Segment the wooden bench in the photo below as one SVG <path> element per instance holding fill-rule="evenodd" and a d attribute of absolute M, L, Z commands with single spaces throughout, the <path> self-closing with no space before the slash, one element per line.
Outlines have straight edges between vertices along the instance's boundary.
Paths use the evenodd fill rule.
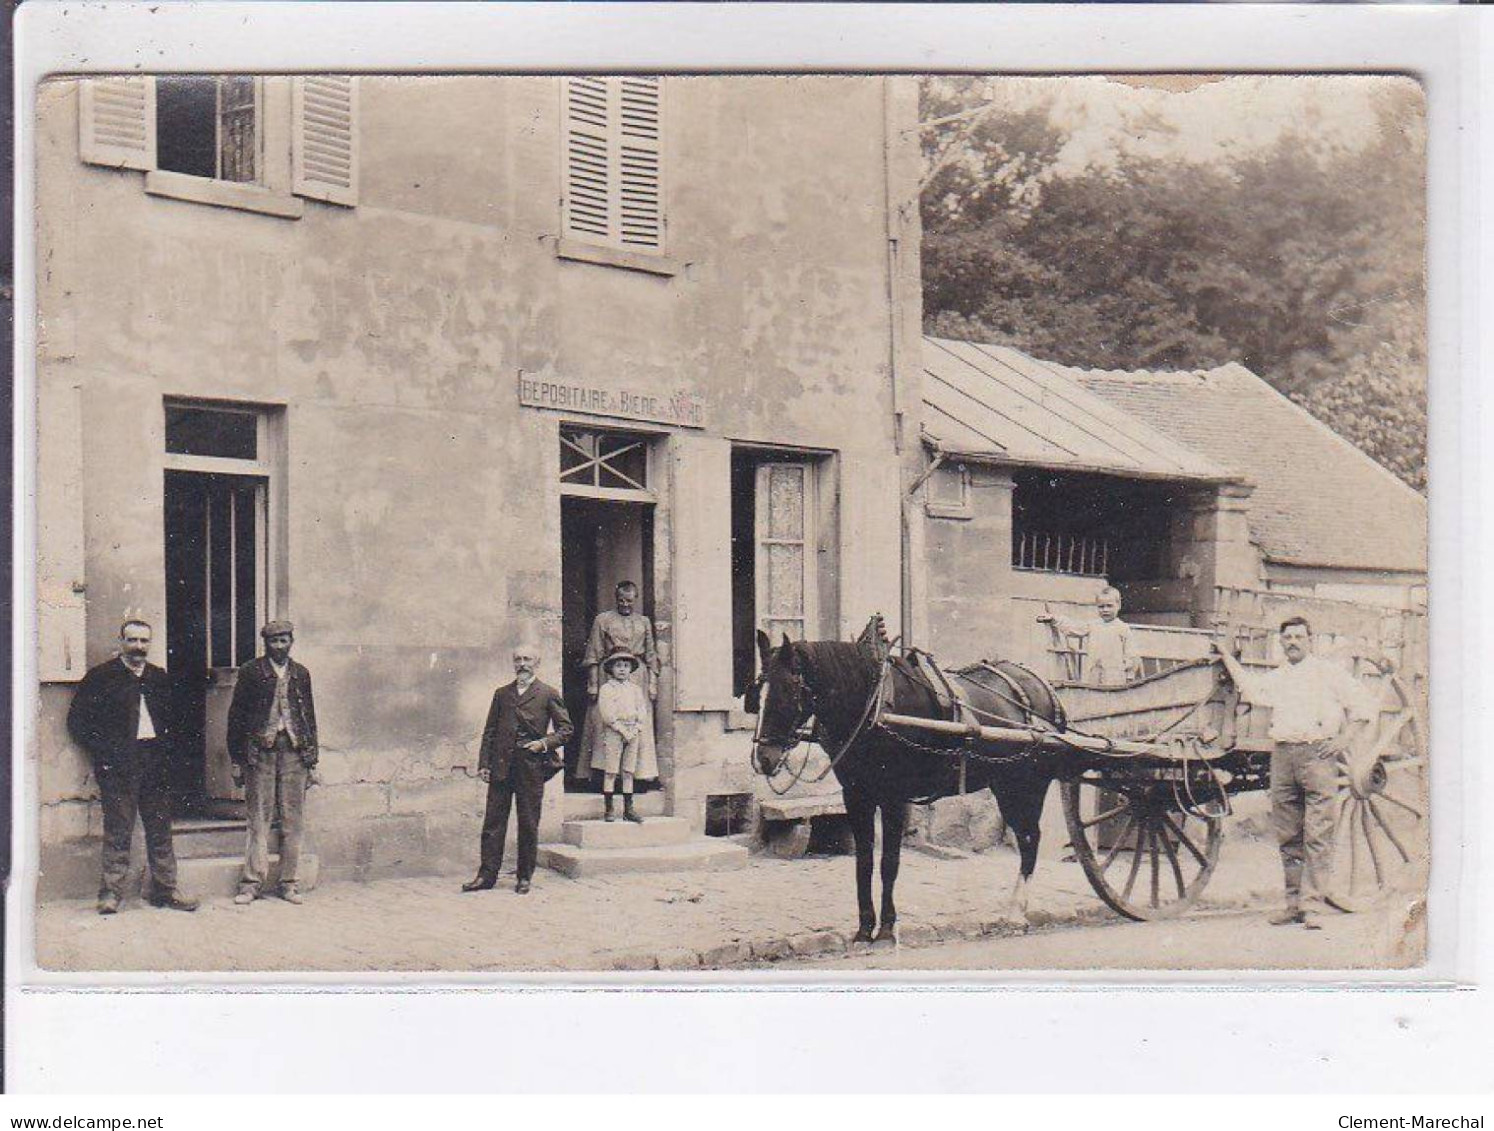
<path fill-rule="evenodd" d="M 759 809 L 765 850 L 771 855 L 783 859 L 796 859 L 802 857 L 809 847 L 813 819 L 828 816 L 843 816 L 845 811 L 841 794 L 837 793 L 799 797 L 782 797 L 762 802 Z"/>

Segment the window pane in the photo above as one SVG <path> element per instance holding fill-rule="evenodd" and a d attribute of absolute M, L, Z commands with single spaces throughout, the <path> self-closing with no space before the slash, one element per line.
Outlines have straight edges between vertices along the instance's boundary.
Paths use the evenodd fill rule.
<path fill-rule="evenodd" d="M 647 463 L 645 443 L 635 436 L 623 434 L 602 434 L 600 444 L 601 450 L 608 468 L 620 482 L 608 484 L 604 474 L 603 485 L 642 488 L 647 486 Z"/>
<path fill-rule="evenodd" d="M 217 107 L 217 81 L 214 77 L 194 76 L 163 76 L 156 79 L 157 126 L 157 168 L 208 178 L 216 177 Z"/>
<path fill-rule="evenodd" d="M 771 617 L 802 617 L 804 606 L 803 601 L 804 547 L 793 545 L 772 544 L 765 547 L 768 561 L 769 587 L 767 609 Z"/>
<path fill-rule="evenodd" d="M 766 621 L 765 629 L 770 639 L 775 645 L 780 642 L 783 635 L 787 635 L 791 639 L 805 639 L 802 619 L 783 619 Z"/>
<path fill-rule="evenodd" d="M 255 126 L 255 78 L 246 76 L 228 76 L 221 79 L 221 114 L 219 175 L 222 180 L 238 182 L 251 182 L 255 181 L 257 148 Z"/>
<path fill-rule="evenodd" d="M 804 469 L 796 465 L 776 465 L 769 468 L 769 536 L 773 538 L 798 539 L 803 537 L 804 525 Z"/>
<path fill-rule="evenodd" d="M 257 459 L 257 418 L 255 414 L 193 407 L 167 406 L 166 411 L 166 449 L 169 453 L 252 460 Z"/>

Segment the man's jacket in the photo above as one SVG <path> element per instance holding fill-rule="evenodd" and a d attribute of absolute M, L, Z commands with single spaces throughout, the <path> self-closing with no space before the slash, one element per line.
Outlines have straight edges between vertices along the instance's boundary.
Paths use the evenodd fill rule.
<path fill-rule="evenodd" d="M 269 657 L 261 656 L 239 668 L 228 717 L 227 742 L 230 757 L 236 764 L 245 765 L 254 750 L 263 748 L 262 738 L 275 698 L 277 677 Z M 306 766 L 314 766 L 318 758 L 318 738 L 311 678 L 307 669 L 293 659 L 288 659 L 288 697 L 291 725 L 295 733 L 295 746 Z"/>
<path fill-rule="evenodd" d="M 164 670 L 147 662 L 140 677 L 136 676 L 116 657 L 89 670 L 80 683 L 69 707 L 67 723 L 71 737 L 92 757 L 96 772 L 131 764 L 135 755 L 141 697 L 145 699 L 158 741 L 168 748 L 174 736 L 175 712 L 173 689 L 170 678 Z"/>
<path fill-rule="evenodd" d="M 500 687 L 494 694 L 483 733 L 478 765 L 491 771 L 491 780 L 501 781 L 507 778 L 515 757 L 526 757 L 546 761 L 573 736 L 573 725 L 563 700 L 557 690 L 536 679 L 520 696 L 515 681 Z M 517 748 L 536 739 L 545 743 L 545 754 L 531 754 Z"/>

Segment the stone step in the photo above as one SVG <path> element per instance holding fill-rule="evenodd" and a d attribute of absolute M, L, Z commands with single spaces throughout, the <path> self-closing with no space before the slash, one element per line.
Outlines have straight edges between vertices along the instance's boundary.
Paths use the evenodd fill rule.
<path fill-rule="evenodd" d="M 747 847 L 721 839 L 696 837 L 679 844 L 636 848 L 583 848 L 570 844 L 540 845 L 538 863 L 573 878 L 623 874 L 716 871 L 734 870 L 746 867 L 750 854 Z"/>
<path fill-rule="evenodd" d="M 240 855 L 241 859 L 246 847 L 247 832 L 244 820 L 177 820 L 173 825 L 173 844 L 178 860 Z M 278 835 L 272 832 L 270 845 L 272 852 L 277 847 Z"/>
<path fill-rule="evenodd" d="M 241 853 L 230 856 L 204 857 L 178 860 L 178 886 L 185 894 L 207 899 L 233 896 L 237 891 L 243 867 L 243 857 Z M 301 890 L 308 891 L 315 887 L 319 876 L 319 860 L 315 854 L 302 852 L 298 880 Z M 278 882 L 279 855 L 271 855 L 270 860 L 270 875 L 265 891 L 272 894 Z"/>
<path fill-rule="evenodd" d="M 604 812 L 604 800 L 600 793 L 568 793 L 563 796 L 562 811 L 565 821 L 577 821 L 600 820 Z M 665 812 L 665 794 L 661 791 L 656 790 L 640 794 L 635 799 L 635 805 L 639 813 L 645 816 L 663 816 Z M 614 803 L 620 807 L 622 802 L 620 798 Z"/>
<path fill-rule="evenodd" d="M 600 820 L 567 820 L 562 827 L 562 837 L 565 843 L 582 848 L 591 849 L 659 847 L 684 843 L 691 837 L 690 823 L 681 817 L 648 816 L 642 824 L 623 820 L 619 814 L 618 819 L 611 823 Z"/>

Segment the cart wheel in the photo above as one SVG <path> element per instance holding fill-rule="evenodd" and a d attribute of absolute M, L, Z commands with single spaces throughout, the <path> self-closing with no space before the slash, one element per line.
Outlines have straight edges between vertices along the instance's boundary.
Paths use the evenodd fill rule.
<path fill-rule="evenodd" d="M 1173 788 L 1152 783 L 1134 785 L 1088 773 L 1061 784 L 1063 807 L 1074 853 L 1096 893 L 1110 907 L 1126 918 L 1141 921 L 1171 918 L 1191 908 L 1206 886 L 1218 861 L 1222 823 L 1219 817 L 1191 815 L 1179 810 Z"/>
<path fill-rule="evenodd" d="M 1425 734 L 1415 702 L 1400 679 L 1386 670 L 1369 663 L 1359 677 L 1379 704 L 1378 718 L 1361 737 L 1355 748 L 1339 760 L 1341 787 L 1335 815 L 1334 842 L 1334 889 L 1328 900 L 1341 910 L 1353 912 L 1375 905 L 1394 892 L 1421 890 L 1426 880 L 1425 812 L 1427 795 Z"/>

